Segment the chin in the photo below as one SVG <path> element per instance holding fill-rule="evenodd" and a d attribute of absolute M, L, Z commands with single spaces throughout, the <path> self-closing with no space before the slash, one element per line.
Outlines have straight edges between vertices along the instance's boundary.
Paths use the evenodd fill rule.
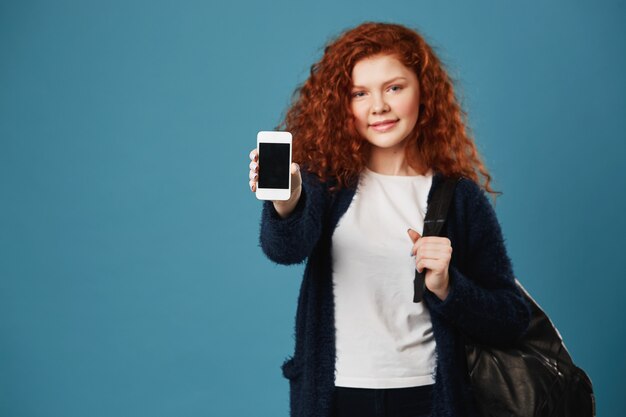
<path fill-rule="evenodd" d="M 369 143 L 374 146 L 379 148 L 388 149 L 396 147 L 400 145 L 404 145 L 406 141 L 406 137 L 402 139 L 400 138 L 395 138 L 391 137 L 387 138 L 381 137 L 376 137 L 374 138 L 366 138 Z"/>

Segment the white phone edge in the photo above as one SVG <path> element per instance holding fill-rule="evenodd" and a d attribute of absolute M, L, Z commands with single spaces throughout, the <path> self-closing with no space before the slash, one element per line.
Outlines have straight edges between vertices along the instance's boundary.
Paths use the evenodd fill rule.
<path fill-rule="evenodd" d="M 260 161 L 260 143 L 289 143 L 289 170 L 291 169 L 292 155 L 292 133 L 285 131 L 259 131 L 257 134 L 257 151 L 259 154 L 258 160 Z M 289 179 L 288 188 L 286 189 L 259 188 L 257 183 L 256 191 L 255 194 L 257 199 L 262 200 L 279 200 L 284 201 L 289 199 L 291 195 L 291 175 L 289 175 Z"/>

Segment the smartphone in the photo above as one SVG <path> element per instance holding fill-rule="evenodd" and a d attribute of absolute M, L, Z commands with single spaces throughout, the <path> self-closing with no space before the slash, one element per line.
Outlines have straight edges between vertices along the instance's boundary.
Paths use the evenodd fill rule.
<path fill-rule="evenodd" d="M 289 200 L 291 192 L 291 175 L 290 171 L 292 155 L 292 136 L 290 132 L 282 131 L 261 131 L 257 133 L 258 168 L 258 180 L 256 190 L 256 197 L 261 200 Z"/>

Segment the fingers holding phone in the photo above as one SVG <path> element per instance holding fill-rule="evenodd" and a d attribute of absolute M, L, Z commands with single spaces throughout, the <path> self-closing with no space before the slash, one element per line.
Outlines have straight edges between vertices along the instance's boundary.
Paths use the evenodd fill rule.
<path fill-rule="evenodd" d="M 249 156 L 251 161 L 249 165 L 250 172 L 249 175 L 249 185 L 252 192 L 256 192 L 257 183 L 258 181 L 258 154 L 257 147 L 250 152 Z"/>

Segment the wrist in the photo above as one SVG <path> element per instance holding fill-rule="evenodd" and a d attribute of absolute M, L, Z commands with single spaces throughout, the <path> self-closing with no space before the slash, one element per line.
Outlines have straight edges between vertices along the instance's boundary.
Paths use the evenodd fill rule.
<path fill-rule="evenodd" d="M 446 273 L 445 279 L 444 280 L 445 284 L 446 285 L 441 288 L 432 291 L 441 301 L 445 300 L 449 294 L 450 290 L 450 284 L 449 273 Z"/>
<path fill-rule="evenodd" d="M 301 185 L 299 187 L 293 190 L 289 199 L 284 201 L 278 200 L 273 201 L 274 208 L 281 218 L 287 218 L 295 208 L 299 200 L 301 193 Z"/>
<path fill-rule="evenodd" d="M 450 290 L 449 286 L 446 287 L 446 288 L 442 290 L 432 291 L 441 301 L 445 301 L 445 300 L 449 294 Z"/>

